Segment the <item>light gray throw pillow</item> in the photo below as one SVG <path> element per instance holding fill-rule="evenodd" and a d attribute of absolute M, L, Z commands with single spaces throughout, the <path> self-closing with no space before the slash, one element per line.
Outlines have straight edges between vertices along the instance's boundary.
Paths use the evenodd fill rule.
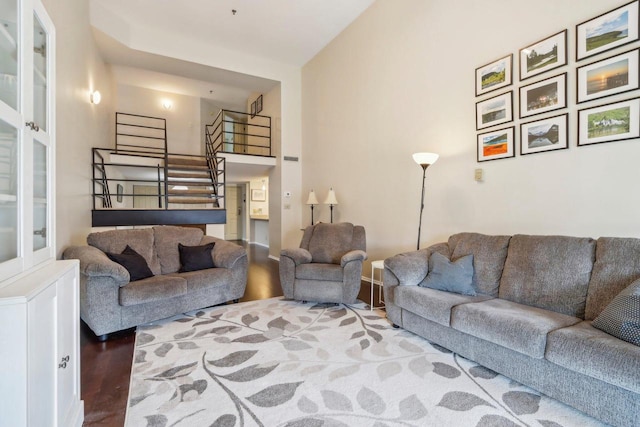
<path fill-rule="evenodd" d="M 473 255 L 467 255 L 460 258 L 453 262 L 443 255 L 437 252 L 433 252 L 429 260 L 429 264 L 430 270 L 427 276 L 420 286 L 445 291 L 474 296 L 476 295 L 476 291 L 473 285 Z"/>
<path fill-rule="evenodd" d="M 640 279 L 635 281 L 615 297 L 600 314 L 596 317 L 592 323 L 593 326 L 611 335 L 640 347 Z"/>

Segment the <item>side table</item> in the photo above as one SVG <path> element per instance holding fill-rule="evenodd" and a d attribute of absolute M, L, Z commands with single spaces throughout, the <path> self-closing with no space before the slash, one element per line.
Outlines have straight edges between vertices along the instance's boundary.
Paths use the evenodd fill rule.
<path fill-rule="evenodd" d="M 370 308 L 371 312 L 374 308 L 384 308 L 383 293 L 383 280 L 384 260 L 376 260 L 371 262 L 371 287 Z M 377 307 L 374 306 L 374 285 L 378 285 L 380 288 L 378 302 L 380 305 Z M 375 284 L 375 270 L 380 270 L 379 276 L 380 280 Z"/>

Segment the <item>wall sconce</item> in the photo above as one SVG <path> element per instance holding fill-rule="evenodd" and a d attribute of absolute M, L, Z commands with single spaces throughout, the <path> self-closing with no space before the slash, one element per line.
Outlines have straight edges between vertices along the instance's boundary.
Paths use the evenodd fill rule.
<path fill-rule="evenodd" d="M 423 170 L 421 202 L 419 224 L 418 231 L 417 250 L 419 250 L 420 246 L 421 223 L 423 214 L 424 204 L 425 186 L 426 170 L 430 165 L 435 163 L 438 159 L 440 155 L 433 153 L 413 153 L 413 158 L 416 163 L 421 166 Z"/>
<path fill-rule="evenodd" d="M 101 95 L 99 91 L 98 90 L 94 90 L 96 91 L 90 92 L 90 102 L 93 104 L 98 105 L 101 101 Z"/>
<path fill-rule="evenodd" d="M 166 99 L 162 101 L 162 107 L 166 110 L 171 110 L 173 105 L 173 102 L 170 100 Z"/>
<path fill-rule="evenodd" d="M 311 206 L 311 225 L 315 224 L 314 223 L 314 215 L 313 217 L 314 209 L 314 205 L 318 205 L 318 201 L 313 189 L 312 189 L 309 194 L 306 204 Z"/>
<path fill-rule="evenodd" d="M 332 187 L 331 187 L 324 204 L 329 204 L 330 206 L 330 212 L 331 223 L 333 223 L 333 207 L 338 204 L 338 202 L 334 191 Z"/>

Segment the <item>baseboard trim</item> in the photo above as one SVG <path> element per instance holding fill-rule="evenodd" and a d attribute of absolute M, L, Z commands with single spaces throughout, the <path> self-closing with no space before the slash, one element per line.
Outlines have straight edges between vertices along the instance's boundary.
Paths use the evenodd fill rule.
<path fill-rule="evenodd" d="M 265 248 L 269 248 L 269 245 L 267 244 L 265 244 L 257 242 L 253 241 L 255 242 L 249 242 L 249 244 L 254 245 L 260 246 Z"/>
<path fill-rule="evenodd" d="M 279 262 L 279 257 L 273 256 L 274 255 L 269 255 L 268 258 L 271 259 L 275 260 L 275 261 Z"/>

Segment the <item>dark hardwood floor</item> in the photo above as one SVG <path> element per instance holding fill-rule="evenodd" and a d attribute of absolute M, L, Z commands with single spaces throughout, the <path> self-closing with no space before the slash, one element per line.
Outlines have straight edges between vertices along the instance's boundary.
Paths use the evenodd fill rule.
<path fill-rule="evenodd" d="M 135 328 L 113 334 L 104 342 L 99 342 L 87 325 L 81 321 L 81 395 L 85 405 L 85 417 L 84 426 L 107 426 L 120 427 L 124 424 L 134 346 Z M 249 267 L 246 292 L 241 301 L 249 301 L 281 296 L 282 292 L 279 279 L 278 262 L 268 258 L 268 248 L 236 242 L 246 247 L 249 259 Z M 359 297 L 363 301 L 370 302 L 370 284 L 363 281 Z M 376 285 L 376 302 L 378 297 Z"/>

